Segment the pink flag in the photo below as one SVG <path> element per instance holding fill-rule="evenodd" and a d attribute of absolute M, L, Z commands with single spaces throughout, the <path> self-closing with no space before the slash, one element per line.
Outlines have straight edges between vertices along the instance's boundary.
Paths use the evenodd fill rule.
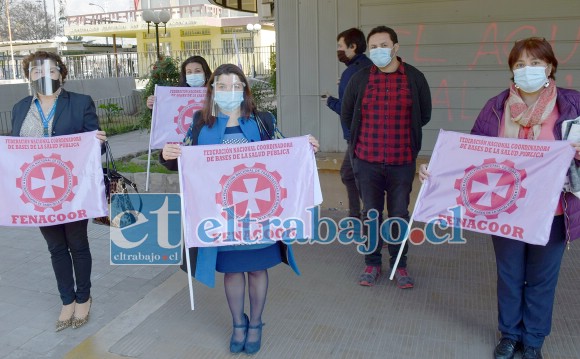
<path fill-rule="evenodd" d="M 430 177 L 424 184 L 413 215 L 416 221 L 429 222 L 436 218 L 444 218 L 450 225 L 472 231 L 506 237 L 532 244 L 545 245 L 548 239 L 554 214 L 556 210 L 568 168 L 575 152 L 568 141 L 537 141 L 477 136 L 441 130 L 429 164 Z M 450 212 L 450 208 L 460 208 L 460 211 Z"/>
<path fill-rule="evenodd" d="M 289 240 L 307 238 L 311 237 L 310 211 L 306 210 L 322 202 L 314 154 L 307 136 L 234 145 L 183 146 L 179 161 L 184 235 L 187 247 L 200 247 L 258 243 L 285 239 Z"/>
<path fill-rule="evenodd" d="M 181 142 L 184 138 L 187 131 L 192 121 L 194 112 L 202 108 L 205 100 L 206 91 L 206 87 L 174 87 L 156 86 L 155 91 L 155 102 L 152 119 L 150 138 L 150 149 L 161 149 L 168 142 Z"/>
<path fill-rule="evenodd" d="M 95 131 L 77 134 L 42 138 L 24 137 L 0 137 L 0 174 L 0 225 L 9 226 L 47 226 L 108 215 L 108 210 L 105 195 L 101 157 L 101 147 Z"/>

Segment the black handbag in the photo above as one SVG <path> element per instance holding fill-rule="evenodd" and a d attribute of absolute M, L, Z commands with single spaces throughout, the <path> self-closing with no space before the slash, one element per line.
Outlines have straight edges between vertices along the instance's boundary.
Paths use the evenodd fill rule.
<path fill-rule="evenodd" d="M 274 128 L 273 121 L 268 122 L 270 123 L 265 123 L 262 119 L 258 114 L 257 112 L 254 112 L 254 116 L 257 123 L 258 128 L 260 136 L 260 138 L 262 141 L 275 139 L 274 134 Z M 266 112 L 262 112 L 262 114 L 269 114 Z"/>
<path fill-rule="evenodd" d="M 109 216 L 94 218 L 93 223 L 111 226 L 119 228 L 123 228 L 136 222 L 142 207 L 142 200 L 137 188 L 136 184 L 118 172 L 114 160 L 108 141 L 105 141 L 106 155 L 106 166 L 103 171 L 107 202 L 109 203 Z M 129 194 L 129 187 L 138 194 L 139 202 L 137 209 L 131 200 Z M 115 213 L 120 213 L 113 218 L 110 218 L 113 208 Z M 117 194 L 114 196 L 111 194 Z"/>

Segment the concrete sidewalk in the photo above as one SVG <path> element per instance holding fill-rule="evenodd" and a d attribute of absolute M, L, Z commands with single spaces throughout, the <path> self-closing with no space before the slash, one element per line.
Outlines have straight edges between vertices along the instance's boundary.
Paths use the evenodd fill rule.
<path fill-rule="evenodd" d="M 139 130 L 126 133 L 107 137 L 111 148 L 111 151 L 116 159 L 140 152 L 147 151 L 149 142 L 149 132 L 145 130 Z"/>
<path fill-rule="evenodd" d="M 363 259 L 354 246 L 336 244 L 298 245 L 294 247 L 302 275 L 296 277 L 286 265 L 280 265 L 270 270 L 270 286 L 264 318 L 265 323 L 262 349 L 255 358 L 490 358 L 497 338 L 497 316 L 495 298 L 495 266 L 492 246 L 487 236 L 468 234 L 468 244 L 456 246 L 427 244 L 410 248 L 408 269 L 417 282 L 413 290 L 401 290 L 388 280 L 388 272 L 374 288 L 359 287 L 356 280 L 363 268 Z M 89 323 L 81 328 L 54 333 L 54 326 L 61 304 L 45 242 L 37 229 L 0 227 L 0 358 L 77 358 L 81 359 L 132 358 L 148 359 L 191 358 L 230 358 L 228 344 L 231 331 L 231 321 L 219 273 L 216 288 L 210 289 L 194 281 L 196 310 L 190 311 L 186 274 L 171 266 L 110 266 L 108 228 L 89 224 L 89 237 L 93 256 L 92 295 L 94 300 Z M 544 347 L 544 358 L 580 359 L 580 247 L 574 243 L 564 256 L 553 319 L 553 330 Z M 319 154 L 324 199 L 322 214 L 336 220 L 346 216 L 346 195 L 338 173 L 324 163 L 340 165 L 341 154 Z M 118 157 L 145 150 L 149 141 L 146 131 L 110 137 L 113 154 Z"/>

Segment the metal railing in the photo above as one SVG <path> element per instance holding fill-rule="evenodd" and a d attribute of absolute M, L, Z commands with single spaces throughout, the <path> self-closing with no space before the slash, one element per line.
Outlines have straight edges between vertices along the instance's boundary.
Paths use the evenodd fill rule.
<path fill-rule="evenodd" d="M 138 129 L 141 119 L 140 114 L 144 107 L 144 101 L 140 93 L 133 93 L 133 95 L 116 98 L 103 99 L 95 101 L 96 111 L 99 118 L 100 126 L 102 130 L 106 131 L 108 135 L 122 133 Z M 11 119 L 11 111 L 0 112 L 0 135 L 10 135 L 12 130 Z"/>
<path fill-rule="evenodd" d="M 103 23 L 134 22 L 143 21 L 143 10 L 130 10 L 79 15 L 69 16 L 66 18 L 67 22 L 67 26 L 75 26 L 101 24 Z M 198 4 L 196 5 L 187 5 L 171 7 L 161 7 L 151 8 L 151 10 L 164 10 L 170 13 L 172 19 L 177 19 L 193 17 L 207 17 L 218 18 L 222 17 L 223 9 L 218 6 L 206 4 Z"/>
<path fill-rule="evenodd" d="M 69 79 L 83 79 L 130 76 L 144 79 L 148 77 L 151 69 L 157 59 L 156 52 L 121 52 L 117 53 L 107 53 L 72 55 L 62 55 L 63 60 L 67 66 Z M 166 56 L 170 56 L 181 62 L 190 56 L 197 55 L 204 57 L 212 70 L 221 64 L 228 63 L 239 64 L 248 77 L 265 77 L 271 75 L 270 59 L 275 50 L 275 45 L 265 47 L 248 47 L 240 48 L 237 54 L 233 49 L 223 48 L 213 49 L 174 51 L 162 53 Z M 14 79 L 9 59 L 0 55 L 0 79 Z M 23 56 L 15 57 L 17 78 L 21 80 L 24 76 L 21 69 Z"/>
<path fill-rule="evenodd" d="M 107 132 L 108 135 L 112 135 L 126 132 L 138 129 L 141 119 L 141 112 L 144 110 L 145 102 L 140 93 L 135 92 L 131 95 L 122 97 L 97 100 L 95 103 L 101 129 Z"/>
<path fill-rule="evenodd" d="M 5 136 L 10 135 L 12 127 L 11 122 L 11 111 L 3 111 L 5 112 L 0 112 L 0 135 Z"/>

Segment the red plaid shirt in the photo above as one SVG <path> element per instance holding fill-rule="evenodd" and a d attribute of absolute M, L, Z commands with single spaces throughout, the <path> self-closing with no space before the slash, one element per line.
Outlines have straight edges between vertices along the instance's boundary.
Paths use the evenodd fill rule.
<path fill-rule="evenodd" d="M 369 79 L 362 102 L 362 116 L 359 136 L 355 150 L 356 157 L 367 162 L 380 163 L 391 165 L 400 165 L 412 163 L 411 134 L 411 118 L 412 98 L 404 66 L 402 62 L 394 73 L 382 73 L 374 64 L 370 70 Z"/>

